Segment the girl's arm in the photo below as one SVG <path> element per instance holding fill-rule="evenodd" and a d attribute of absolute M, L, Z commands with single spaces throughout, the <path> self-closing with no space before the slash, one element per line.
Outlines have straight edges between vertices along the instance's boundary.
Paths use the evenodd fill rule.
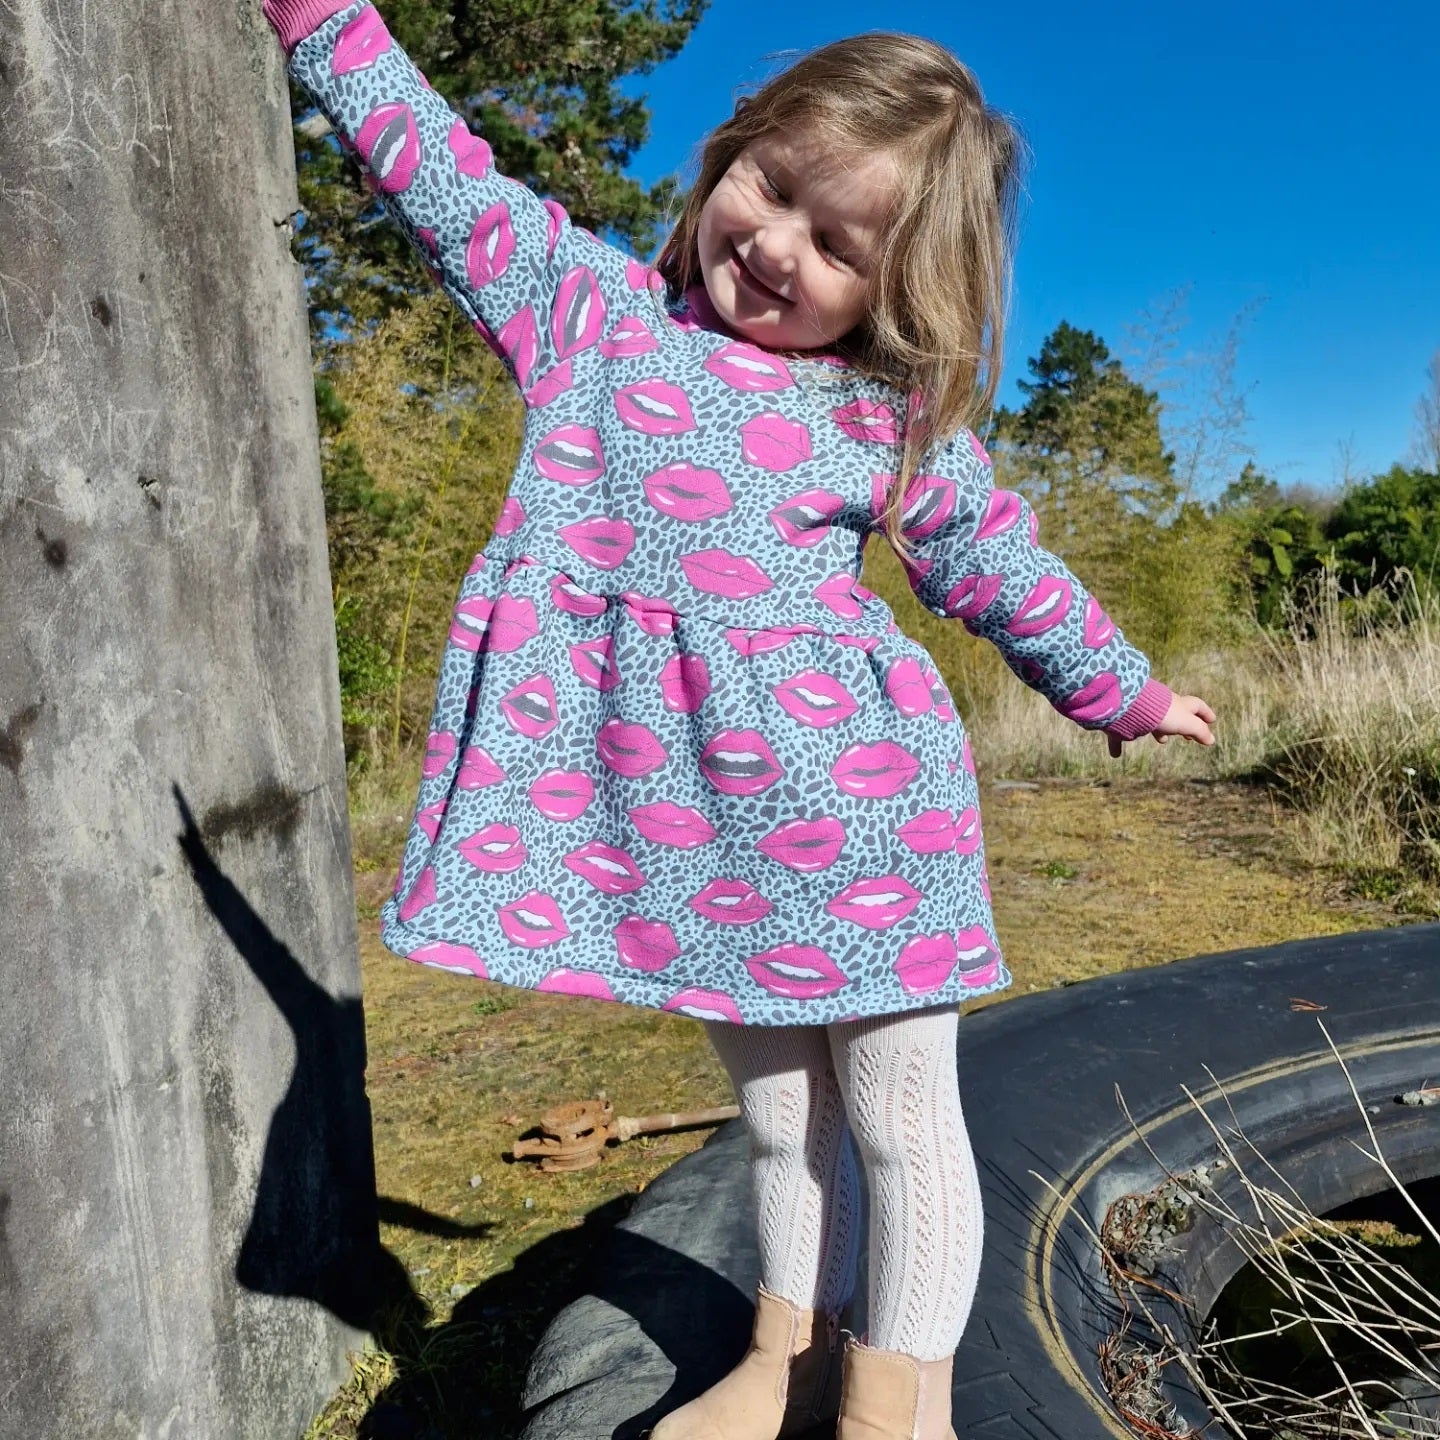
<path fill-rule="evenodd" d="M 436 94 L 389 33 L 374 6 L 353 0 L 263 0 L 263 10 L 289 55 L 289 71 L 329 120 L 340 140 L 365 166 L 369 182 L 449 295 L 506 363 L 528 400 L 541 386 L 561 384 L 568 359 L 601 337 L 607 299 L 647 285 L 647 270 L 573 225 L 557 202 L 542 200 L 494 170 L 490 149 Z"/>
<path fill-rule="evenodd" d="M 1019 493 L 994 489 L 992 466 L 981 444 L 967 431 L 961 431 L 938 456 L 937 473 L 916 477 L 907 491 L 905 528 L 913 552 L 905 565 L 912 588 L 925 606 L 940 616 L 959 618 L 968 630 L 995 643 L 1011 670 L 1078 725 L 1107 732 L 1115 755 L 1120 743 L 1151 733 L 1191 733 L 1170 726 L 1190 697 L 1175 697 L 1167 686 L 1151 677 L 1147 656 L 1129 644 L 1098 603 L 1059 558 L 1037 545 L 1035 513 Z"/>

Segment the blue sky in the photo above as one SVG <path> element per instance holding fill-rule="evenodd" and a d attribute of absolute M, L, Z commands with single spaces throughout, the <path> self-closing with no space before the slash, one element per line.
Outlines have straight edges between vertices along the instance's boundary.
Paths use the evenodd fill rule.
<path fill-rule="evenodd" d="M 649 94 L 654 130 L 630 171 L 647 181 L 685 166 L 699 137 L 729 114 L 737 88 L 764 78 L 778 62 L 768 57 L 867 29 L 901 27 L 947 43 L 976 72 L 989 100 L 1018 119 L 1034 153 L 1023 220 L 1002 402 L 1017 403 L 1026 360 L 1061 319 L 1095 331 L 1125 359 L 1128 327 L 1179 291 L 1187 292 L 1180 351 L 1212 351 L 1238 317 L 1242 324 L 1237 376 L 1250 413 L 1245 437 L 1259 465 L 1277 479 L 1330 486 L 1342 475 L 1342 446 L 1356 475 L 1382 470 L 1409 453 L 1427 360 L 1440 348 L 1440 135 L 1434 95 L 1440 60 L 1440 7 L 1414 0 L 1356 3 L 1062 4 L 984 7 L 924 0 L 905 8 L 862 0 L 768 4 L 715 0 L 682 54 L 635 86 Z"/>

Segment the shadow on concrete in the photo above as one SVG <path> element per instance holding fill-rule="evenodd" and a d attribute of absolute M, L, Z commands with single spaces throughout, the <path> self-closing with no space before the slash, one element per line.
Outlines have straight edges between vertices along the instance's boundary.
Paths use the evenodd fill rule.
<path fill-rule="evenodd" d="M 383 1313 L 423 1316 L 425 1307 L 400 1263 L 380 1245 L 369 1108 L 364 1089 L 365 1043 L 360 999 L 336 999 L 315 983 L 214 860 L 204 823 L 198 823 L 179 786 L 173 788 L 184 828 L 176 839 L 205 903 L 292 1030 L 295 1060 L 289 1087 L 271 1119 L 250 1220 L 235 1263 L 239 1284 L 258 1293 L 307 1299 L 321 1305 L 352 1327 L 369 1330 Z M 212 1170 L 229 1164 L 230 1139 L 222 1122 L 229 1107 L 227 1077 L 222 1073 L 206 1083 L 206 1127 Z"/>
<path fill-rule="evenodd" d="M 9 1193 L 0 1192 L 0 1292 L 12 1288 L 15 1282 L 16 1274 L 5 1229 L 10 1203 Z"/>
<path fill-rule="evenodd" d="M 358 1422 L 357 1440 L 511 1440 L 522 1428 L 521 1400 L 527 1368 L 541 1334 L 559 1311 L 585 1290 L 633 1318 L 677 1371 L 667 1399 L 614 1429 L 614 1440 L 636 1440 L 661 1414 L 702 1390 L 737 1363 L 750 1332 L 751 1301 L 716 1273 L 651 1240 L 613 1227 L 628 1213 L 635 1197 L 623 1196 L 591 1210 L 579 1227 L 554 1234 L 520 1255 L 511 1269 L 482 1283 L 458 1301 L 446 1323 L 438 1326 L 403 1266 L 379 1241 L 379 1221 L 446 1238 L 480 1239 L 492 1226 L 462 1224 L 376 1192 L 369 1108 L 363 1089 L 365 1056 L 362 1006 L 357 999 L 335 999 L 318 986 L 216 862 L 205 822 L 197 820 L 178 785 L 174 793 L 184 827 L 177 841 L 205 903 L 292 1030 L 295 1052 L 294 1074 L 270 1124 L 250 1220 L 236 1260 L 236 1279 L 253 1292 L 310 1299 L 357 1329 L 368 1331 L 393 1361 L 395 1376 Z M 224 1113 L 206 1120 L 210 1144 L 225 1143 Z M 0 1283 L 5 1275 L 4 1197 L 0 1195 Z M 737 1345 L 715 1347 L 711 1334 L 734 1336 Z M 224 1109 L 224 1100 L 207 1095 L 207 1106 Z"/>

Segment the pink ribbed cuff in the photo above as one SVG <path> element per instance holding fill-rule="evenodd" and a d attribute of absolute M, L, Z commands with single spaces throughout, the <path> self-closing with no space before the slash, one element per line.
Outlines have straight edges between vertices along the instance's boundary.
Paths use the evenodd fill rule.
<path fill-rule="evenodd" d="M 1134 740 L 1152 731 L 1163 719 L 1173 699 L 1173 693 L 1166 685 L 1151 678 L 1147 680 L 1135 700 L 1117 719 L 1104 728 L 1108 732 L 1125 741 Z"/>
<path fill-rule="evenodd" d="M 353 0 L 262 0 L 262 9 L 266 19 L 275 31 L 288 56 L 298 44 L 327 20 L 351 4 Z"/>

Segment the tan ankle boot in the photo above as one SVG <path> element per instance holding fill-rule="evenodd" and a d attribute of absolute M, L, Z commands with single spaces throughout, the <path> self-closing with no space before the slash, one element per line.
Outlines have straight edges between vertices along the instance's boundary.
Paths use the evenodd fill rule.
<path fill-rule="evenodd" d="M 800 1309 L 761 1288 L 758 1293 L 754 1326 L 749 1350 L 736 1369 L 696 1399 L 662 1419 L 651 1431 L 651 1440 L 796 1440 L 822 1423 L 833 1420 L 838 1410 L 840 1367 L 837 1350 L 838 1320 L 821 1312 Z"/>
<path fill-rule="evenodd" d="M 850 1339 L 845 1350 L 842 1394 L 836 1440 L 957 1440 L 951 1425 L 951 1382 L 953 1357 L 925 1362 L 905 1354 L 874 1349 Z"/>

